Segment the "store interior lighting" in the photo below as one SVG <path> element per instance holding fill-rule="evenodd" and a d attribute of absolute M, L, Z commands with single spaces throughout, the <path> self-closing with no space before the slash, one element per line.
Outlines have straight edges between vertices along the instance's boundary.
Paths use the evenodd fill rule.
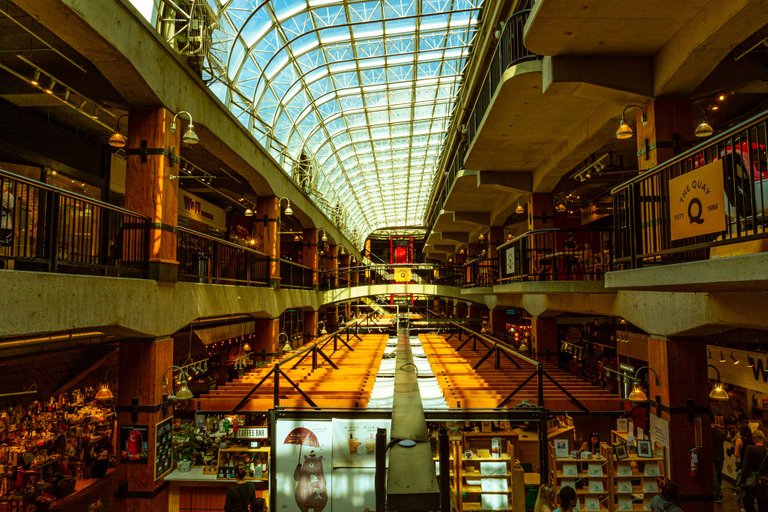
<path fill-rule="evenodd" d="M 648 401 L 648 397 L 640 384 L 639 377 L 641 371 L 646 369 L 654 374 L 655 380 L 655 385 L 658 386 L 660 385 L 658 374 L 651 367 L 646 365 L 641 367 L 636 370 L 634 377 L 635 384 L 632 390 L 628 396 L 628 400 L 635 402 L 643 402 Z"/>
<path fill-rule="evenodd" d="M 189 400 L 194 396 L 188 387 L 188 374 L 181 368 L 175 365 L 170 367 L 163 372 L 162 385 L 163 389 L 166 393 L 168 400 Z M 172 375 L 175 370 L 179 372 L 179 389 L 175 394 L 173 388 L 173 382 L 169 384 L 166 376 L 169 369 Z"/>
<path fill-rule="evenodd" d="M 720 357 L 719 362 L 721 363 L 725 363 L 726 361 L 726 359 L 722 350 L 720 352 Z"/>
<path fill-rule="evenodd" d="M 607 164 L 606 162 L 610 154 L 605 154 L 576 172 L 572 177 L 576 181 L 583 182 L 595 176 L 601 172 L 606 168 Z"/>
<path fill-rule="evenodd" d="M 113 400 L 114 396 L 109 386 L 107 378 L 109 374 L 108 370 L 105 375 L 104 379 L 97 392 L 95 398 L 97 401 L 106 402 Z"/>
<path fill-rule="evenodd" d="M 523 214 L 525 210 L 522 204 L 518 203 L 515 209 L 515 213 L 518 214 Z"/>
<path fill-rule="evenodd" d="M 706 365 L 710 368 L 714 369 L 716 373 L 716 381 L 712 389 L 709 394 L 709 398 L 713 400 L 718 400 L 722 401 L 729 400 L 730 397 L 725 389 L 724 385 L 721 381 L 720 373 L 717 367 L 713 365 Z"/>
<path fill-rule="evenodd" d="M 735 357 L 733 352 L 732 351 L 730 356 L 733 364 L 736 365 L 740 364 L 740 359 Z"/>
<path fill-rule="evenodd" d="M 695 136 L 698 138 L 705 138 L 713 135 L 714 131 L 713 127 L 712 127 L 705 118 L 695 129 Z"/>
<path fill-rule="evenodd" d="M 319 228 L 318 231 L 318 232 L 322 232 L 322 235 L 320 239 L 321 242 L 327 242 L 328 240 L 328 238 L 326 232 L 323 228 Z"/>

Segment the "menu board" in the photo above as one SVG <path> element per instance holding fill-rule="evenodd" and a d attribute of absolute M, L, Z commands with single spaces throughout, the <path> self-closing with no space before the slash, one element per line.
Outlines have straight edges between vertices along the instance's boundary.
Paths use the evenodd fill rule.
<path fill-rule="evenodd" d="M 173 417 L 171 416 L 160 422 L 156 425 L 155 432 L 155 462 L 154 479 L 156 480 L 162 477 L 172 469 L 173 459 L 173 444 L 172 429 Z"/>

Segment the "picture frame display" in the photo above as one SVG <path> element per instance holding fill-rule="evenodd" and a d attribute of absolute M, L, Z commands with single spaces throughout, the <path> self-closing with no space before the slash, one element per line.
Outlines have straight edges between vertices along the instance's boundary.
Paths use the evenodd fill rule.
<path fill-rule="evenodd" d="M 642 439 L 637 439 L 637 456 L 644 458 L 652 458 L 653 454 L 651 442 L 650 440 Z"/>
<path fill-rule="evenodd" d="M 569 445 L 567 439 L 555 439 L 554 441 L 555 453 L 556 458 L 569 458 Z"/>
<path fill-rule="evenodd" d="M 623 460 L 628 458 L 628 454 L 627 445 L 622 443 L 618 443 L 613 445 L 614 455 L 615 453 L 616 460 Z"/>

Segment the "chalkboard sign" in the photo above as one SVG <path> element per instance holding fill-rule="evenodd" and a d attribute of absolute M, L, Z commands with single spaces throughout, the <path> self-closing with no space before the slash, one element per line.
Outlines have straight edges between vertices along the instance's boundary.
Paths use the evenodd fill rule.
<path fill-rule="evenodd" d="M 154 479 L 156 480 L 162 477 L 172 469 L 173 459 L 173 440 L 172 433 L 173 429 L 172 425 L 173 421 L 173 417 L 171 416 L 156 425 L 155 433 L 156 437 L 155 442 L 155 464 Z"/>

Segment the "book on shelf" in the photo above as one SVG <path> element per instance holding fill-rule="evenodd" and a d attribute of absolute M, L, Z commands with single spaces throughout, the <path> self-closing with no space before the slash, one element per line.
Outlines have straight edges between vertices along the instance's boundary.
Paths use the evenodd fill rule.
<path fill-rule="evenodd" d="M 507 479 L 491 478 L 483 478 L 481 481 L 481 492 L 504 492 L 508 491 Z"/>
<path fill-rule="evenodd" d="M 627 461 L 628 462 L 619 462 L 617 466 L 617 473 L 615 473 L 619 476 L 631 476 L 632 474 L 632 470 L 631 463 Z"/>
<path fill-rule="evenodd" d="M 588 466 L 588 476 L 593 477 L 603 477 L 603 465 L 600 463 L 590 463 Z"/>
<path fill-rule="evenodd" d="M 633 501 L 631 496 L 619 496 L 617 504 L 617 510 L 622 511 L 628 511 L 633 509 L 632 505 Z"/>
<path fill-rule="evenodd" d="M 482 494 L 481 497 L 481 508 L 484 510 L 508 510 L 508 500 L 506 494 Z"/>
<path fill-rule="evenodd" d="M 561 488 L 566 486 L 570 487 L 575 490 L 576 490 L 576 481 L 571 479 L 565 479 L 565 478 L 561 480 L 560 485 Z"/>
<path fill-rule="evenodd" d="M 660 470 L 658 462 L 645 462 L 644 473 L 647 476 L 660 476 Z"/>
<path fill-rule="evenodd" d="M 625 492 L 623 493 L 632 492 L 632 489 L 633 491 L 631 480 L 619 480 L 617 486 L 618 492 Z"/>
<path fill-rule="evenodd" d="M 603 481 L 599 479 L 595 480 L 596 479 L 590 479 L 589 482 L 588 487 L 588 491 L 591 492 L 596 493 L 602 492 L 605 490 L 603 485 Z"/>
<path fill-rule="evenodd" d="M 502 476 L 506 475 L 507 471 L 507 462 L 480 462 L 480 472 L 481 476 Z"/>
<path fill-rule="evenodd" d="M 590 497 L 589 496 L 585 498 L 585 510 L 589 511 L 593 511 L 595 512 L 600 510 L 600 502 L 599 498 L 594 496 Z"/>
<path fill-rule="evenodd" d="M 562 473 L 564 477 L 569 476 L 576 477 L 578 474 L 578 469 L 577 464 L 573 463 L 564 463 L 562 467 Z"/>
<path fill-rule="evenodd" d="M 659 491 L 657 482 L 654 480 L 644 480 L 643 483 L 643 492 L 646 493 L 658 493 L 658 490 Z"/>

